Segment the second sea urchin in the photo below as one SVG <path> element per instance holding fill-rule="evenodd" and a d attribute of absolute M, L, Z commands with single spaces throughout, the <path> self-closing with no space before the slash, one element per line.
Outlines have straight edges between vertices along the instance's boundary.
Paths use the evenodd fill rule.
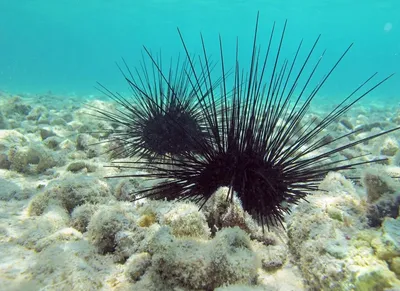
<path fill-rule="evenodd" d="M 167 72 L 163 72 L 161 56 L 155 57 L 145 48 L 146 54 L 150 61 L 150 66 L 143 54 L 141 67 L 131 70 L 125 63 L 125 71 L 119 67 L 131 90 L 132 98 L 127 98 L 118 93 L 114 93 L 99 83 L 100 91 L 116 102 L 120 107 L 116 112 L 94 108 L 97 113 L 96 117 L 112 123 L 116 127 L 107 133 L 109 137 L 105 142 L 112 145 L 110 151 L 114 158 L 134 157 L 146 159 L 150 161 L 161 160 L 171 157 L 177 158 L 184 153 L 196 151 L 196 143 L 191 139 L 200 140 L 206 137 L 202 127 L 204 123 L 200 108 L 202 99 L 198 97 L 205 80 L 199 80 L 195 83 L 191 83 L 189 63 L 177 61 L 175 65 L 171 63 Z"/>
<path fill-rule="evenodd" d="M 319 36 L 314 43 L 303 61 L 299 63 L 298 59 L 302 41 L 298 47 L 292 60 L 282 59 L 281 55 L 286 29 L 286 22 L 278 41 L 278 45 L 274 53 L 273 44 L 275 29 L 274 23 L 266 52 L 262 55 L 257 43 L 258 20 L 257 16 L 251 60 L 247 73 L 243 71 L 239 64 L 239 50 L 237 45 L 232 91 L 228 92 L 229 81 L 225 73 L 225 66 L 221 36 L 220 42 L 222 81 L 220 88 L 221 98 L 216 98 L 209 66 L 205 44 L 202 37 L 205 69 L 197 72 L 180 33 L 190 66 L 193 80 L 204 79 L 209 92 L 206 98 L 197 95 L 206 123 L 206 131 L 210 138 L 201 140 L 194 136 L 190 139 L 200 150 L 196 152 L 185 152 L 183 159 L 171 161 L 172 167 L 164 167 L 170 162 L 156 161 L 146 163 L 147 174 L 121 175 L 117 177 L 129 177 L 136 176 L 160 179 L 158 184 L 141 192 L 144 197 L 150 197 L 193 200 L 202 206 L 219 187 L 225 186 L 229 188 L 228 200 L 232 200 L 234 191 L 240 199 L 244 209 L 252 215 L 263 226 L 282 224 L 285 213 L 290 213 L 290 206 L 297 203 L 317 188 L 328 172 L 333 171 L 349 170 L 359 165 L 378 161 L 356 161 L 360 156 L 348 160 L 336 155 L 344 150 L 382 135 L 400 129 L 396 128 L 360 139 L 347 139 L 355 137 L 357 130 L 335 138 L 329 138 L 324 131 L 357 102 L 388 79 L 389 76 L 365 89 L 375 74 L 358 87 L 322 119 L 306 121 L 305 117 L 313 99 L 349 50 L 352 45 L 347 48 L 332 67 L 315 86 L 311 86 L 323 55 L 310 67 L 310 60 L 315 51 Z M 143 170 L 142 165 L 127 162 L 124 167 Z M 303 72 L 310 70 L 308 76 Z"/>

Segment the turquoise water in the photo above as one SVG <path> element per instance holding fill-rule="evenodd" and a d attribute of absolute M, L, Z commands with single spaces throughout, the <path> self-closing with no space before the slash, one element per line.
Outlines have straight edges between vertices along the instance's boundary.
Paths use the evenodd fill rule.
<path fill-rule="evenodd" d="M 347 93 L 376 70 L 382 77 L 393 72 L 398 73 L 393 79 L 371 95 L 370 98 L 387 98 L 392 102 L 400 94 L 400 0 L 378 1 L 374 0 L 334 1 L 319 0 L 297 1 L 244 1 L 230 0 L 208 1 L 154 1 L 126 1 L 29 0 L 10 1 L 0 0 L 0 89 L 17 93 L 22 92 L 40 93 L 50 91 L 57 94 L 98 94 L 94 87 L 97 80 L 115 90 L 124 91 L 126 87 L 115 65 L 123 56 L 131 66 L 138 65 L 142 44 L 156 53 L 161 50 L 164 58 L 174 57 L 183 52 L 175 27 L 180 27 L 191 52 L 198 53 L 201 47 L 199 36 L 200 30 L 205 38 L 209 54 L 218 57 L 218 32 L 223 36 L 225 56 L 228 63 L 234 60 L 234 46 L 237 35 L 240 41 L 241 60 L 247 60 L 250 52 L 256 14 L 260 10 L 260 43 L 266 46 L 273 21 L 281 28 L 285 19 L 289 20 L 284 55 L 290 57 L 301 38 L 305 38 L 305 48 L 309 48 L 320 32 L 322 36 L 316 57 L 327 47 L 327 54 L 320 72 L 320 77 L 352 41 L 356 44 L 320 94 L 332 96 Z"/>

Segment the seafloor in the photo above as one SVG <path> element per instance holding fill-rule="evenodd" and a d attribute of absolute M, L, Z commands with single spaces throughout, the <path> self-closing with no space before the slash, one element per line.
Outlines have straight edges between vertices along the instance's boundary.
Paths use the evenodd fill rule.
<path fill-rule="evenodd" d="M 132 202 L 135 191 L 152 182 L 136 178 L 105 179 L 104 177 L 121 173 L 121 169 L 109 167 L 108 144 L 97 144 L 102 132 L 112 126 L 93 117 L 86 104 L 111 110 L 115 106 L 110 102 L 92 97 L 85 100 L 74 96 L 8 94 L 0 91 L 0 290 L 292 290 L 400 290 L 400 232 L 399 203 L 400 152 L 399 148 L 400 132 L 380 137 L 343 152 L 339 158 L 348 158 L 369 153 L 363 159 L 385 156 L 388 160 L 379 164 L 359 166 L 360 170 L 352 172 L 359 180 L 346 179 L 341 173 L 330 173 L 321 184 L 319 191 L 308 197 L 308 202 L 301 202 L 286 219 L 286 229 L 275 229 L 264 234 L 248 214 L 243 211 L 239 202 L 228 204 L 223 197 L 226 189 L 221 188 L 201 211 L 192 203 L 143 200 Z M 359 128 L 356 138 L 362 138 L 400 125 L 400 108 L 380 106 L 360 103 L 328 129 L 329 135 L 334 137 Z M 321 106 L 312 109 L 304 120 L 325 115 L 333 107 Z"/>

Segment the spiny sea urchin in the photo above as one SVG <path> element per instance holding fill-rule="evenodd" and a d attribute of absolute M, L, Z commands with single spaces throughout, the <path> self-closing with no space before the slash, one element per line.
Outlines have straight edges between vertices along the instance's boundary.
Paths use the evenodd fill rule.
<path fill-rule="evenodd" d="M 194 135 L 191 140 L 201 147 L 197 153 L 185 152 L 183 159 L 173 161 L 173 167 L 164 167 L 170 162 L 156 161 L 146 164 L 149 174 L 120 175 L 117 177 L 129 177 L 136 176 L 161 179 L 158 184 L 141 192 L 144 198 L 150 196 L 193 200 L 202 206 L 219 187 L 226 186 L 230 189 L 226 200 L 232 200 L 234 191 L 238 195 L 244 208 L 263 226 L 282 224 L 285 213 L 290 213 L 290 204 L 295 204 L 317 188 L 321 180 L 331 171 L 349 170 L 359 165 L 378 161 L 359 161 L 340 158 L 337 154 L 349 148 L 400 128 L 396 128 L 364 138 L 351 141 L 346 138 L 356 135 L 357 130 L 335 138 L 328 138 L 324 131 L 357 102 L 370 92 L 387 80 L 389 76 L 373 85 L 364 92 L 360 93 L 376 74 L 369 78 L 322 119 L 307 121 L 305 118 L 313 99 L 349 50 L 352 45 L 347 48 L 332 67 L 312 89 L 310 84 L 321 61 L 323 53 L 314 66 L 308 67 L 320 37 L 316 40 L 295 73 L 302 41 L 298 46 L 292 61 L 286 60 L 281 61 L 281 53 L 286 31 L 286 21 L 278 42 L 278 46 L 274 54 L 272 47 L 275 31 L 275 23 L 272 30 L 266 52 L 263 56 L 257 42 L 258 20 L 257 16 L 250 66 L 246 75 L 239 65 L 238 44 L 236 48 L 236 58 L 233 84 L 233 89 L 229 94 L 227 90 L 229 81 L 226 76 L 221 36 L 219 37 L 222 75 L 221 92 L 221 99 L 216 98 L 208 62 L 205 44 L 201 36 L 205 69 L 197 73 L 181 34 L 178 30 L 189 61 L 193 80 L 205 79 L 209 94 L 204 98 L 198 95 L 204 117 L 210 139 L 200 140 Z M 124 167 L 143 170 L 142 165 L 127 162 Z M 305 69 L 310 69 L 309 75 L 304 76 Z M 304 83 L 299 82 L 304 77 Z"/>
<path fill-rule="evenodd" d="M 190 83 L 190 76 L 191 72 L 188 61 L 182 63 L 178 60 L 175 65 L 171 63 L 167 74 L 162 71 L 162 60 L 160 56 L 156 58 L 145 48 L 144 48 L 150 60 L 150 68 L 142 54 L 141 69 L 135 68 L 134 73 L 130 70 L 125 61 L 123 61 L 126 69 L 126 73 L 118 66 L 132 92 L 134 98 L 128 99 L 117 93 L 114 93 L 99 83 L 99 90 L 120 105 L 122 109 L 119 109 L 115 112 L 93 108 L 98 113 L 97 117 L 112 123 L 117 127 L 109 133 L 109 138 L 103 142 L 113 144 L 111 151 L 113 158 L 132 157 L 146 158 L 150 161 L 168 157 L 178 157 L 184 153 L 196 151 L 196 143 L 192 139 L 201 141 L 205 136 L 205 132 L 202 128 L 204 121 L 200 109 L 202 98 L 197 98 L 205 80 L 199 80 L 195 83 Z"/>

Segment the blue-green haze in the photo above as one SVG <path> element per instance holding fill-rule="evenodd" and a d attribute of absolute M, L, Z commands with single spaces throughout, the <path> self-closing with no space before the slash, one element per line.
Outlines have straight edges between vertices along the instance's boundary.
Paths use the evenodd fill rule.
<path fill-rule="evenodd" d="M 398 75 L 373 94 L 373 98 L 387 98 L 391 101 L 400 95 L 400 0 L 377 0 L 329 1 L 325 0 L 283 1 L 194 0 L 190 1 L 176 0 L 172 1 L 150 0 L 92 1 L 62 0 L 0 0 L 0 89 L 15 92 L 45 92 L 49 90 L 58 94 L 95 94 L 94 84 L 97 80 L 116 90 L 122 91 L 127 89 L 114 63 L 124 56 L 132 67 L 139 63 L 142 44 L 155 52 L 161 50 L 165 59 L 183 52 L 175 27 L 180 27 L 191 51 L 197 53 L 200 49 L 199 32 L 203 32 L 210 55 L 218 57 L 218 34 L 222 34 L 227 62 L 234 62 L 234 43 L 238 35 L 241 46 L 241 60 L 245 61 L 250 52 L 256 14 L 260 10 L 260 41 L 265 47 L 273 20 L 281 28 L 286 18 L 289 22 L 283 55 L 291 56 L 301 38 L 305 38 L 305 48 L 309 47 L 318 34 L 323 33 L 316 57 L 327 47 L 327 53 L 321 73 L 330 65 L 352 41 L 356 44 L 320 94 L 324 96 L 336 96 L 348 92 L 376 70 L 383 76 L 396 71 Z"/>

